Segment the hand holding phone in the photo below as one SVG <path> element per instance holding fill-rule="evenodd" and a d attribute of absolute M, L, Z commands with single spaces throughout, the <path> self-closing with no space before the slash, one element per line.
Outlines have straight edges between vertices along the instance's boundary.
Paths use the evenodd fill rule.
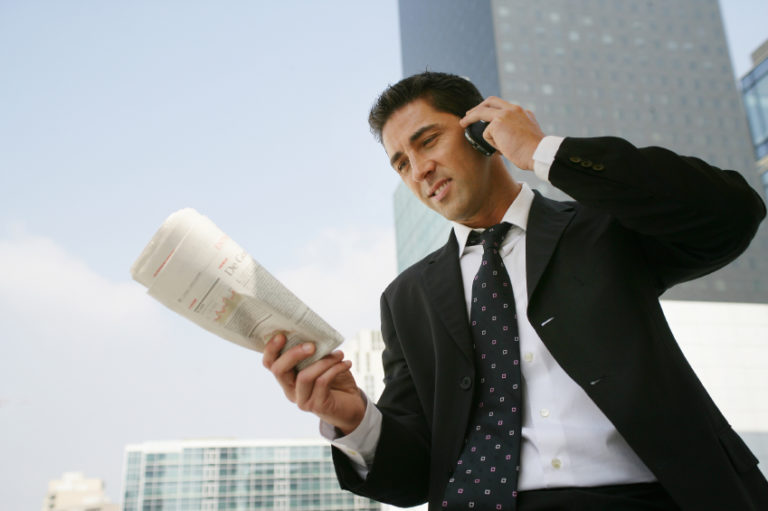
<path fill-rule="evenodd" d="M 489 123 L 485 121 L 477 121 L 468 126 L 465 130 L 465 136 L 474 149 L 486 156 L 490 156 L 497 150 L 492 146 L 483 138 L 483 133 Z"/>

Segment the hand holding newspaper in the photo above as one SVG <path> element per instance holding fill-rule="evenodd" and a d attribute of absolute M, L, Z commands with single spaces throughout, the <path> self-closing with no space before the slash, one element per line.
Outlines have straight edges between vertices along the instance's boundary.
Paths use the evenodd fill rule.
<path fill-rule="evenodd" d="M 253 259 L 248 253 L 226 235 L 209 219 L 190 208 L 185 208 L 169 216 L 131 267 L 132 278 L 147 287 L 149 294 L 172 310 L 225 339 L 260 352 L 275 333 L 284 332 L 287 338 L 286 349 L 308 341 L 316 343 L 316 353 L 298 365 L 300 369 L 328 354 L 343 341 L 342 336 Z"/>

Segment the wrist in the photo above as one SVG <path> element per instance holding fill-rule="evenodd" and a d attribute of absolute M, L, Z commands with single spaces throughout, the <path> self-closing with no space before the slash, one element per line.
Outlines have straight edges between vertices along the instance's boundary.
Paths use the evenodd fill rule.
<path fill-rule="evenodd" d="M 355 389 L 355 397 L 352 401 L 349 412 L 345 417 L 329 419 L 323 419 L 332 424 L 339 433 L 345 436 L 355 431 L 362 422 L 366 412 L 367 404 L 367 400 L 364 393 L 359 389 Z"/>

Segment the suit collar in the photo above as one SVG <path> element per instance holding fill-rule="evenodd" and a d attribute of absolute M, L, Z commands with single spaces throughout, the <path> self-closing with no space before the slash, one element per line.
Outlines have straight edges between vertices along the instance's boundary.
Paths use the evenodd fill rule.
<path fill-rule="evenodd" d="M 575 213 L 572 204 L 555 201 L 544 197 L 537 191 L 534 191 L 534 197 L 529 216 L 529 226 L 526 237 L 526 259 L 527 287 L 529 302 L 551 258 L 564 230 L 571 221 Z"/>
<path fill-rule="evenodd" d="M 527 183 L 521 183 L 521 189 L 516 197 L 505 213 L 501 221 L 509 223 L 520 228 L 524 231 L 527 230 L 529 214 L 534 197 L 534 193 Z M 457 256 L 461 257 L 464 251 L 469 234 L 473 229 L 457 222 L 451 222 L 458 244 Z M 482 232 L 485 229 L 474 229 Z"/>

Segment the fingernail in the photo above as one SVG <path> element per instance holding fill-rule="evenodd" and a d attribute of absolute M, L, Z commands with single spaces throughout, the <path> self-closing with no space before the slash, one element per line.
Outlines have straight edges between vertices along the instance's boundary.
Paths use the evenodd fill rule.
<path fill-rule="evenodd" d="M 309 353 L 313 351 L 314 349 L 314 344 L 312 343 L 304 343 L 302 346 L 302 350 L 307 353 Z"/>

